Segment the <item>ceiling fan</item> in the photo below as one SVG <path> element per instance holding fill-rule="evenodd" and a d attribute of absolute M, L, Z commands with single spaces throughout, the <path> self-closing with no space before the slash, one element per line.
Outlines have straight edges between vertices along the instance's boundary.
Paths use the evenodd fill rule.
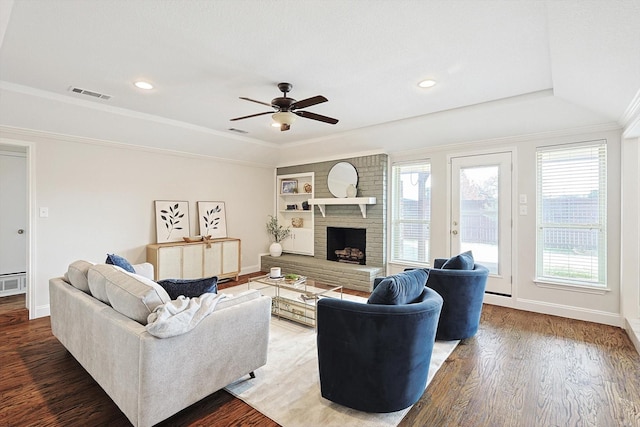
<path fill-rule="evenodd" d="M 270 111 L 229 119 L 235 121 L 268 114 L 271 114 L 274 121 L 274 126 L 279 125 L 281 131 L 285 131 L 289 130 L 292 123 L 296 120 L 297 116 L 332 124 L 338 123 L 338 120 L 333 118 L 306 111 L 298 111 L 301 109 L 329 101 L 328 99 L 320 95 L 298 101 L 292 98 L 286 96 L 290 92 L 293 86 L 289 83 L 278 83 L 278 87 L 284 96 L 273 98 L 270 104 L 244 97 L 239 97 L 241 99 L 272 107 L 276 112 Z"/>

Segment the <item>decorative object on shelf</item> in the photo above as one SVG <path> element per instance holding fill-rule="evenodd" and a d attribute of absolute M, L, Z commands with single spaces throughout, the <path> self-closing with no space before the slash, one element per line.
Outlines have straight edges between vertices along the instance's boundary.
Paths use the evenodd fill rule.
<path fill-rule="evenodd" d="M 352 198 L 356 197 L 357 193 L 357 189 L 354 184 L 349 184 L 346 189 L 346 194 L 348 198 Z"/>
<path fill-rule="evenodd" d="M 327 182 L 329 190 L 334 197 L 342 198 L 347 197 L 347 188 L 350 184 L 355 187 L 358 182 L 358 177 L 356 168 L 351 164 L 347 162 L 339 162 L 332 167 L 328 175 Z"/>
<path fill-rule="evenodd" d="M 212 239 L 211 235 L 206 235 L 208 236 L 203 236 L 203 242 L 206 243 L 206 248 L 209 249 L 211 248 L 211 243 Z"/>
<path fill-rule="evenodd" d="M 282 253 L 282 246 L 280 242 L 289 237 L 291 233 L 290 228 L 278 224 L 278 219 L 270 214 L 269 216 L 270 218 L 266 225 L 267 232 L 271 235 L 274 241 L 269 247 L 270 255 L 273 257 L 279 257 Z"/>
<path fill-rule="evenodd" d="M 209 236 L 212 238 L 226 238 L 227 234 L 226 223 L 225 202 L 197 201 L 200 232 L 203 236 Z"/>
<path fill-rule="evenodd" d="M 270 278 L 279 278 L 282 276 L 280 267 L 272 267 L 270 270 Z"/>
<path fill-rule="evenodd" d="M 294 228 L 299 228 L 303 227 L 303 218 L 297 217 L 291 219 L 291 223 Z"/>
<path fill-rule="evenodd" d="M 189 205 L 187 201 L 169 201 L 155 200 L 156 227 L 156 237 L 157 243 L 164 243 L 169 242 L 182 241 L 184 237 L 188 237 L 190 233 L 189 218 Z"/>
<path fill-rule="evenodd" d="M 183 240 L 188 243 L 199 242 L 203 240 L 203 236 L 190 236 L 188 237 L 183 237 Z M 209 235 L 208 237 L 210 237 Z"/>
<path fill-rule="evenodd" d="M 297 187 L 298 183 L 297 180 L 282 180 L 281 183 L 281 193 L 284 194 L 296 194 L 298 191 Z"/>
<path fill-rule="evenodd" d="M 297 206 L 296 204 L 286 205 L 286 210 L 297 210 Z"/>
<path fill-rule="evenodd" d="M 309 183 L 305 183 L 303 187 L 306 194 L 307 193 L 311 193 L 312 191 L 312 185 Z"/>
<path fill-rule="evenodd" d="M 309 201 L 306 201 L 302 202 L 302 209 L 305 210 L 310 210 L 310 206 L 308 202 Z"/>

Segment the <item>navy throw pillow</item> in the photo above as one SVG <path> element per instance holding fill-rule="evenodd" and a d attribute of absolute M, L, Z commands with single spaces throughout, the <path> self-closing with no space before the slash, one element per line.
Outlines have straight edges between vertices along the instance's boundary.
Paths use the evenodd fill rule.
<path fill-rule="evenodd" d="M 181 295 L 190 298 L 199 297 L 205 293 L 217 293 L 217 275 L 209 278 L 195 279 L 166 279 L 156 282 L 166 290 L 172 300 L 176 299 Z"/>
<path fill-rule="evenodd" d="M 428 273 L 423 269 L 416 269 L 390 276 L 384 279 L 379 283 L 371 294 L 367 302 L 369 304 L 397 305 L 410 303 L 414 301 L 421 295 L 424 290 L 428 276 Z"/>
<path fill-rule="evenodd" d="M 126 271 L 131 273 L 135 273 L 135 270 L 129 261 L 122 257 L 114 254 L 107 254 L 106 263 L 107 264 L 115 265 L 122 268 Z"/>
<path fill-rule="evenodd" d="M 450 258 L 443 264 L 441 268 L 444 269 L 471 270 L 473 270 L 474 266 L 474 259 L 471 251 L 465 252 Z"/>

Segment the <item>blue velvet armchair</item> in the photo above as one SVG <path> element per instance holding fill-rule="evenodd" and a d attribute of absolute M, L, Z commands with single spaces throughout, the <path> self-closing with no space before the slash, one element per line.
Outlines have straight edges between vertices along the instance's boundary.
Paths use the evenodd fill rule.
<path fill-rule="evenodd" d="M 482 308 L 484 293 L 489 272 L 487 268 L 479 264 L 473 264 L 473 270 L 441 269 L 442 265 L 448 260 L 436 258 L 434 262 L 434 268 L 426 269 L 428 273 L 427 286 L 441 295 L 444 301 L 436 336 L 436 340 L 461 340 L 475 335 L 478 330 Z"/>
<path fill-rule="evenodd" d="M 425 389 L 438 321 L 442 305 L 442 298 L 434 291 L 425 287 L 426 273 L 421 271 L 421 276 L 417 273 L 393 275 L 379 283 L 379 287 L 383 288 L 392 283 L 390 292 L 400 298 L 394 302 L 382 301 L 373 302 L 377 287 L 373 292 L 368 304 L 330 298 L 320 299 L 317 305 L 317 343 L 321 391 L 323 397 L 336 403 L 362 411 L 380 413 L 397 411 L 409 407 L 421 397 Z M 419 292 L 412 298 L 401 285 L 407 278 L 414 283 L 414 291 Z"/>

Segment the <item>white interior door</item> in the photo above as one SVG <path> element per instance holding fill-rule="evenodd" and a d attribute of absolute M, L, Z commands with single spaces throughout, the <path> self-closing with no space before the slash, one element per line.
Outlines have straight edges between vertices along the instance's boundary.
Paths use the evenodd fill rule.
<path fill-rule="evenodd" d="M 511 153 L 492 154 L 458 157 L 451 158 L 451 191 L 450 246 L 452 255 L 471 250 L 476 262 L 489 268 L 490 274 L 487 284 L 487 292 L 508 295 L 512 294 L 512 192 Z"/>
<path fill-rule="evenodd" d="M 0 275 L 26 272 L 26 246 L 27 232 L 26 227 L 27 215 L 26 156 L 22 153 L 2 152 L 0 156 Z"/>

